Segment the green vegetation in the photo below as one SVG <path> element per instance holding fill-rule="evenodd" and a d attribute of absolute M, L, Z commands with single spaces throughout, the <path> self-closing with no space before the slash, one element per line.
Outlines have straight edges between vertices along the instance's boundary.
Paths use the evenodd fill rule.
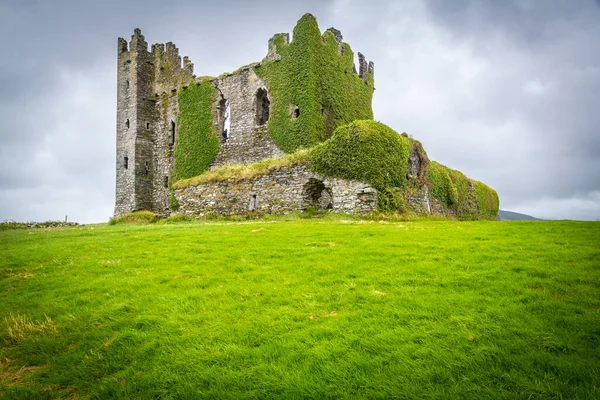
<path fill-rule="evenodd" d="M 145 223 L 152 223 L 156 222 L 161 219 L 161 216 L 153 213 L 153 212 L 145 210 L 140 210 L 118 217 L 114 217 L 109 219 L 109 225 L 123 224 L 134 223 L 140 224 Z"/>
<path fill-rule="evenodd" d="M 352 180 L 367 182 L 380 191 L 395 187 L 406 188 L 407 181 L 408 159 L 411 152 L 411 143 L 409 139 L 404 137 L 385 125 L 371 120 L 363 121 L 355 121 L 347 125 L 337 128 L 332 137 L 325 142 L 314 147 L 310 152 L 310 168 L 327 176 L 332 176 Z"/>
<path fill-rule="evenodd" d="M 193 84 L 186 88 L 181 88 L 178 93 L 179 110 L 178 119 L 177 138 L 174 153 L 175 164 L 172 182 L 196 176 L 208 170 L 209 165 L 213 162 L 220 149 L 219 140 L 213 126 L 213 107 L 216 97 L 215 89 L 209 80 L 197 84 Z"/>
<path fill-rule="evenodd" d="M 275 143 L 285 152 L 290 153 L 298 149 L 311 147 L 329 137 L 337 126 L 349 123 L 357 119 L 373 119 L 371 104 L 374 84 L 372 75 L 368 74 L 367 84 L 352 72 L 354 56 L 350 46 L 343 44 L 344 55 L 339 55 L 337 42 L 330 31 L 322 35 L 316 20 L 311 14 L 306 14 L 298 22 L 293 33 L 293 40 L 285 45 L 284 34 L 275 35 L 276 48 L 282 60 L 264 62 L 261 66 L 255 69 L 256 73 L 268 83 L 272 106 L 272 110 L 268 124 L 268 130 Z M 296 118 L 292 115 L 294 106 L 298 107 L 300 115 Z"/>
<path fill-rule="evenodd" d="M 421 222 L 381 223 L 370 221 L 300 220 L 285 222 L 203 223 L 97 226 L 0 232 L 0 397 L 15 398 L 349 398 L 462 398 L 467 399 L 600 398 L 600 300 L 598 296 L 600 255 L 600 224 L 580 222 Z"/>
<path fill-rule="evenodd" d="M 6 221 L 2 221 L 0 224 L 0 231 L 8 230 L 21 229 L 47 228 L 65 227 L 72 226 L 77 226 L 80 224 L 73 222 L 55 221 L 33 222 L 34 221 L 26 222 Z"/>
<path fill-rule="evenodd" d="M 441 202 L 444 206 L 448 207 L 458 203 L 458 192 L 450 177 L 450 169 L 442 164 L 432 161 L 428 173 L 428 179 L 430 183 L 430 194 Z"/>
<path fill-rule="evenodd" d="M 459 219 L 494 219 L 498 213 L 499 205 L 499 199 L 497 193 L 492 189 L 483 183 L 467 178 L 464 174 L 459 171 L 453 170 L 443 165 L 436 162 L 431 162 L 428 174 L 430 185 L 430 192 L 432 196 L 440 201 L 443 205 L 452 209 L 456 214 Z"/>
<path fill-rule="evenodd" d="M 240 165 L 230 165 L 217 168 L 195 177 L 176 182 L 173 186 L 174 189 L 181 189 L 192 186 L 214 182 L 225 181 L 235 182 L 252 179 L 266 175 L 270 172 L 299 165 L 305 164 L 308 152 L 305 150 L 300 150 L 292 154 L 287 154 L 280 158 L 263 160 L 257 163 L 248 166 Z"/>
<path fill-rule="evenodd" d="M 498 213 L 499 201 L 495 191 L 482 183 L 468 178 L 463 174 L 436 162 L 430 162 L 427 155 L 420 142 L 408 138 L 405 134 L 401 135 L 382 123 L 371 120 L 358 120 L 349 124 L 338 127 L 332 137 L 308 150 L 301 150 L 277 159 L 269 159 L 247 166 L 235 165 L 222 167 L 195 177 L 179 181 L 173 185 L 174 189 L 221 181 L 234 182 L 253 179 L 267 174 L 273 171 L 298 165 L 304 165 L 316 173 L 327 176 L 359 181 L 368 183 L 379 191 L 379 207 L 381 211 L 393 213 L 411 213 L 408 197 L 413 196 L 424 184 L 428 186 L 432 197 L 438 200 L 445 209 L 450 209 L 460 219 L 495 219 Z M 413 177 L 408 181 L 409 156 L 415 150 L 421 161 L 421 168 L 418 177 Z"/>

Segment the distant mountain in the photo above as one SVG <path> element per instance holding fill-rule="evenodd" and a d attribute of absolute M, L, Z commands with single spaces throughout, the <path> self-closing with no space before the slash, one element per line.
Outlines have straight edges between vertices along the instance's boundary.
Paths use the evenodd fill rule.
<path fill-rule="evenodd" d="M 503 210 L 499 210 L 499 216 L 501 220 L 511 220 L 515 221 L 520 220 L 540 220 L 540 219 L 533 217 L 529 215 Z"/>

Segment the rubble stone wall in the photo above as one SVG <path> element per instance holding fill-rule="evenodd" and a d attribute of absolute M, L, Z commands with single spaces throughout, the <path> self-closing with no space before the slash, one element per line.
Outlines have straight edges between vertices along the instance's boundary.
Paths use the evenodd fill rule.
<path fill-rule="evenodd" d="M 208 183 L 175 190 L 175 195 L 180 205 L 179 212 L 201 216 L 209 214 L 230 215 L 241 215 L 253 212 L 278 214 L 306 210 L 307 208 L 328 209 L 339 212 L 364 214 L 376 209 L 378 204 L 377 191 L 367 184 L 359 182 L 319 176 L 302 165 L 273 171 L 266 175 L 243 181 L 233 182 L 225 181 Z"/>

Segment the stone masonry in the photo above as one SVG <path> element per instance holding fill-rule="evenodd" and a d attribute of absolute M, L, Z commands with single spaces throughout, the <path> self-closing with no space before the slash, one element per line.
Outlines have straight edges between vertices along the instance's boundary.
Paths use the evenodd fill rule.
<path fill-rule="evenodd" d="M 175 190 L 175 195 L 179 201 L 181 213 L 205 216 L 209 214 L 230 215 L 242 215 L 251 212 L 278 214 L 305 210 L 309 208 L 359 214 L 364 214 L 376 209 L 378 204 L 377 191 L 367 184 L 359 182 L 319 176 L 302 165 L 289 168 L 284 168 L 256 178 L 238 182 L 225 181 L 208 183 Z"/>

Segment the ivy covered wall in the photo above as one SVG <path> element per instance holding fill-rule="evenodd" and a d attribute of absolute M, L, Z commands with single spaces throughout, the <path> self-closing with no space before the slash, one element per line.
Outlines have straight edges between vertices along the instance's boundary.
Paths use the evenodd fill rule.
<path fill-rule="evenodd" d="M 327 31 L 322 35 L 314 15 L 306 14 L 298 22 L 293 32 L 293 40 L 288 44 L 285 39 L 286 34 L 279 34 L 274 37 L 277 52 L 281 59 L 264 62 L 254 70 L 268 85 L 272 106 L 271 116 L 268 125 L 268 130 L 275 143 L 284 151 L 289 153 L 301 148 L 309 148 L 330 137 L 336 127 L 360 119 L 372 119 L 372 97 L 374 89 L 373 75 L 368 73 L 366 82 L 353 72 L 354 54 L 348 44 L 342 43 L 342 55 L 338 50 L 338 43 L 332 32 Z"/>
<path fill-rule="evenodd" d="M 216 90 L 209 79 L 196 84 L 192 84 L 188 87 L 179 89 L 178 95 L 179 113 L 177 119 L 177 132 L 174 150 L 174 165 L 173 182 L 199 175 L 208 170 L 220 149 L 219 141 L 213 122 L 214 105 L 216 101 Z"/>

